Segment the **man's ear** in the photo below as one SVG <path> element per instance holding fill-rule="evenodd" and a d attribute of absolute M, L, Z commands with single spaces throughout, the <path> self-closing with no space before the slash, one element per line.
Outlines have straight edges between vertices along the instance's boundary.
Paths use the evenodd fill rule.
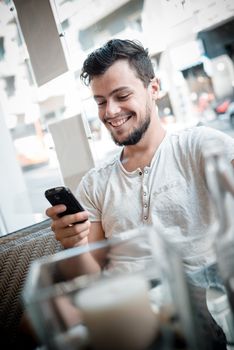
<path fill-rule="evenodd" d="M 160 89 L 160 82 L 158 78 L 155 77 L 150 81 L 150 85 L 149 85 L 152 95 L 153 99 L 156 100 L 158 99 L 158 97 Z"/>

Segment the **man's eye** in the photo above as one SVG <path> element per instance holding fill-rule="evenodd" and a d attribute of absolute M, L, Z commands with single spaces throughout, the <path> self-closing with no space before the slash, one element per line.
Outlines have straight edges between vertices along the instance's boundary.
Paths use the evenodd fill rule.
<path fill-rule="evenodd" d="M 118 97 L 120 100 L 124 100 L 128 98 L 129 96 L 129 94 L 125 95 L 122 95 Z"/>
<path fill-rule="evenodd" d="M 100 106 L 104 105 L 105 103 L 105 101 L 100 101 L 98 102 L 97 100 L 97 105 Z"/>

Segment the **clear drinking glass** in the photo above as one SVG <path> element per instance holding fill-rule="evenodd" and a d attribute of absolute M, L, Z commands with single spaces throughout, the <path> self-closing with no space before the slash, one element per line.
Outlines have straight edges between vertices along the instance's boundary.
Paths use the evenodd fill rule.
<path fill-rule="evenodd" d="M 208 349 L 200 331 L 199 319 L 193 317 L 196 306 L 196 301 L 193 297 L 185 274 L 183 264 L 177 250 L 166 240 L 157 228 L 152 226 L 124 232 L 117 238 L 91 244 L 86 247 L 79 247 L 63 251 L 48 257 L 36 260 L 31 266 L 23 292 L 23 299 L 29 316 L 41 343 L 49 349 L 86 349 L 119 350 L 182 349 Z M 87 258 L 90 253 L 103 255 L 105 260 L 105 267 L 100 273 L 90 273 L 85 270 L 80 259 Z"/>
<path fill-rule="evenodd" d="M 232 318 L 234 321 L 234 215 L 233 217 L 234 209 L 234 172 L 232 167 L 224 152 L 223 145 L 217 142 L 217 140 L 211 140 L 204 151 L 205 165 L 205 173 L 208 186 L 210 193 L 217 215 L 216 219 L 217 221 L 213 236 L 214 236 L 214 244 L 216 252 L 217 262 L 220 275 L 222 277 L 232 313 Z"/>

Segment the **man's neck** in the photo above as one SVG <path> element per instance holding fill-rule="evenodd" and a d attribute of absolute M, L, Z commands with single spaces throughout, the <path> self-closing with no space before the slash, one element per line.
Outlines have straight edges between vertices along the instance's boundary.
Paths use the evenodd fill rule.
<path fill-rule="evenodd" d="M 155 131 L 154 129 L 153 132 L 146 133 L 142 139 L 136 145 L 130 146 L 125 146 L 122 154 L 121 161 L 123 166 L 126 170 L 131 172 L 139 168 L 143 169 L 145 166 L 149 166 L 153 157 L 155 153 L 165 136 L 166 132 L 164 128 L 160 124 Z"/>

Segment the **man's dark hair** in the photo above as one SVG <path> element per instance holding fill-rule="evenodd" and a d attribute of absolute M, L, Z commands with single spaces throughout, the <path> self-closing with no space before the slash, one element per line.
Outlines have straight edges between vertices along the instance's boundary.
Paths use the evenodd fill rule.
<path fill-rule="evenodd" d="M 132 69 L 134 69 L 137 75 L 146 88 L 149 84 L 150 80 L 154 78 L 154 72 L 153 68 L 152 63 L 148 54 L 148 50 L 144 48 L 140 42 L 136 41 L 128 40 L 114 39 L 110 40 L 103 46 L 90 53 L 84 62 L 82 68 L 80 77 L 83 82 L 88 86 L 95 75 L 96 76 L 104 74 L 109 67 L 116 61 L 120 59 L 126 59 Z"/>

